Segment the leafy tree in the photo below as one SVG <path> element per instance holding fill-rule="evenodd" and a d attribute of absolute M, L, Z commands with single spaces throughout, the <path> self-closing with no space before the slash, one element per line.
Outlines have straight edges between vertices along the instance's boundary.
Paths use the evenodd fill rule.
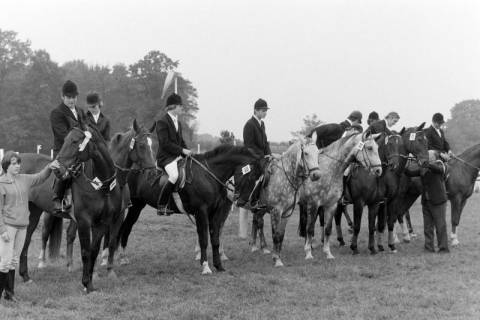
<path fill-rule="evenodd" d="M 322 120 L 320 120 L 316 114 L 311 114 L 303 118 L 303 124 L 302 128 L 298 131 L 291 134 L 295 136 L 299 134 L 302 135 L 306 135 L 311 132 L 312 129 L 324 123 Z"/>
<path fill-rule="evenodd" d="M 451 110 L 451 119 L 448 120 L 446 124 L 446 136 L 452 149 L 455 153 L 459 153 L 480 142 L 480 128 L 477 123 L 480 123 L 480 100 L 475 100 L 465 100 L 455 105 Z"/>

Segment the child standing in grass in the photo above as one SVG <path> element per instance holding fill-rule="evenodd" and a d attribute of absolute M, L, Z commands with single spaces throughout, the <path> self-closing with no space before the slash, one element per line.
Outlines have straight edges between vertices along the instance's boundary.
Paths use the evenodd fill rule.
<path fill-rule="evenodd" d="M 21 159 L 17 152 L 8 151 L 2 159 L 1 164 L 4 174 L 0 176 L 0 285 L 0 300 L 5 289 L 5 299 L 15 301 L 14 294 L 14 290 L 15 270 L 18 264 L 20 254 L 24 244 L 26 233 L 26 229 L 29 223 L 28 196 L 30 187 L 43 183 L 49 176 L 52 170 L 60 168 L 57 159 L 47 165 L 43 170 L 36 174 L 19 174 Z"/>

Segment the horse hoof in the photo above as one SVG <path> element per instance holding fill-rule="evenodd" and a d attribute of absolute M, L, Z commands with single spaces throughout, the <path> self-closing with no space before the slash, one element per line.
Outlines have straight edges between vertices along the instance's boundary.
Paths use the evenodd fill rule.
<path fill-rule="evenodd" d="M 313 254 L 312 256 L 311 252 L 308 252 L 305 257 L 305 260 L 310 260 L 314 259 Z"/>
<path fill-rule="evenodd" d="M 252 253 L 257 251 L 260 249 L 258 247 L 254 245 L 254 246 L 251 247 L 251 251 Z"/>
<path fill-rule="evenodd" d="M 227 254 L 222 253 L 220 257 L 221 261 L 227 261 L 229 260 L 228 256 L 225 255 Z M 198 259 L 199 261 L 200 257 L 200 255 Z"/>
<path fill-rule="evenodd" d="M 378 245 L 378 251 L 381 252 L 385 251 L 384 246 L 382 245 Z"/>
<path fill-rule="evenodd" d="M 397 248 L 396 250 L 395 245 L 389 245 L 390 251 L 390 253 L 397 253 Z"/>
<path fill-rule="evenodd" d="M 212 272 L 210 268 L 209 267 L 208 262 L 205 261 L 202 265 L 202 275 L 205 275 L 212 274 Z"/>
<path fill-rule="evenodd" d="M 344 238 L 340 238 L 339 240 L 338 238 L 339 244 L 339 246 L 344 247 L 342 246 L 346 246 L 346 244 L 344 240 L 342 239 Z"/>
<path fill-rule="evenodd" d="M 223 272 L 227 270 L 221 265 L 217 266 L 215 266 L 215 267 L 218 272 Z"/>
<path fill-rule="evenodd" d="M 332 260 L 336 258 L 332 255 L 332 254 L 328 254 L 326 258 L 329 260 Z"/>
<path fill-rule="evenodd" d="M 457 238 L 455 238 L 454 240 L 453 238 L 451 245 L 454 247 L 458 246 L 460 244 Z"/>
<path fill-rule="evenodd" d="M 275 267 L 284 267 L 284 266 L 283 262 L 279 259 L 278 258 L 275 262 Z"/>
<path fill-rule="evenodd" d="M 417 238 L 418 235 L 415 233 L 413 232 L 409 234 L 410 238 L 413 239 Z"/>
<path fill-rule="evenodd" d="M 263 249 L 262 250 L 263 254 L 269 254 L 272 252 L 266 248 L 265 248 Z"/>
<path fill-rule="evenodd" d="M 106 259 L 102 259 L 100 266 L 106 266 L 108 264 L 108 260 Z"/>
<path fill-rule="evenodd" d="M 46 268 L 47 266 L 47 265 L 44 261 L 40 261 L 38 265 L 38 268 L 41 269 Z"/>
<path fill-rule="evenodd" d="M 195 260 L 198 261 L 201 259 L 201 253 L 197 253 L 195 257 Z"/>

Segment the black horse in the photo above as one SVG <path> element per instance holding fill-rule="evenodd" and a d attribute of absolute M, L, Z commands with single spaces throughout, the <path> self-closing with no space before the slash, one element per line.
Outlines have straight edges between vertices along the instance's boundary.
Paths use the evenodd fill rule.
<path fill-rule="evenodd" d="M 73 128 L 66 137 L 63 145 L 56 158 L 61 166 L 58 176 L 63 177 L 72 177 L 72 192 L 74 216 L 76 220 L 80 242 L 83 268 L 82 284 L 87 292 L 93 291 L 92 277 L 96 260 L 100 247 L 101 240 L 108 230 L 112 235 L 118 229 L 123 219 L 122 196 L 122 191 L 117 181 L 116 168 L 109 152 L 107 144 L 98 131 L 81 124 L 82 128 Z M 113 236 L 109 244 L 110 254 L 109 261 L 113 261 L 116 244 Z M 114 272 L 109 265 L 109 273 Z M 92 176 L 87 176 L 86 172 L 90 172 Z M 91 164 L 91 169 L 87 168 Z"/>
<path fill-rule="evenodd" d="M 213 150 L 205 153 L 186 158 L 185 169 L 185 184 L 178 192 L 186 212 L 194 216 L 196 224 L 198 237 L 201 253 L 200 262 L 202 266 L 202 274 L 211 273 L 207 260 L 206 248 L 209 234 L 213 253 L 213 264 L 218 271 L 224 271 L 219 254 L 220 242 L 219 238 L 222 227 L 230 211 L 232 203 L 227 196 L 228 190 L 226 183 L 229 178 L 235 175 L 235 191 L 243 195 L 249 194 L 253 186 L 250 182 L 256 179 L 242 179 L 243 176 L 253 176 L 257 179 L 261 174 L 261 160 L 257 155 L 247 148 L 227 145 L 221 145 Z M 120 229 L 119 238 L 120 245 L 125 249 L 127 245 L 129 235 L 143 208 L 148 204 L 152 207 L 156 207 L 162 183 L 167 180 L 167 176 L 157 169 L 149 169 L 145 170 L 132 170 L 128 176 L 132 204 Z"/>
<path fill-rule="evenodd" d="M 446 186 L 448 198 L 451 204 L 451 238 L 453 247 L 459 245 L 457 230 L 464 207 L 468 199 L 473 193 L 475 182 L 480 170 L 480 143 L 469 148 L 459 155 L 451 158 L 447 163 L 448 171 L 446 182 Z M 423 189 L 420 178 L 410 178 L 405 176 L 402 189 L 400 193 L 397 211 L 400 217 L 404 215 L 421 194 Z"/>
<path fill-rule="evenodd" d="M 149 129 L 139 125 L 135 119 L 131 128 L 122 133 L 116 133 L 112 138 L 109 145 L 109 152 L 115 164 L 117 175 L 117 182 L 122 190 L 123 198 L 122 208 L 127 205 L 130 197 L 128 187 L 124 188 L 126 185 L 126 178 L 129 171 L 133 168 L 150 168 L 155 167 L 154 161 L 151 150 L 151 139 L 149 137 L 155 128 L 155 124 Z M 37 192 L 34 199 L 30 198 L 31 219 L 42 213 L 42 209 L 45 210 L 42 233 L 42 248 L 39 257 L 40 261 L 38 267 L 42 268 L 46 267 L 46 248 L 48 240 L 50 258 L 56 258 L 60 248 L 63 218 L 57 215 L 52 214 L 51 208 L 51 184 L 44 184 Z M 73 243 L 75 239 L 77 231 L 77 226 L 74 220 L 70 220 L 66 235 L 67 245 L 67 267 L 69 271 L 73 271 Z M 104 241 L 104 249 L 109 247 L 109 233 L 108 230 Z M 36 225 L 32 228 L 31 232 L 35 231 Z M 28 251 L 28 243 L 24 246 Z M 113 260 L 107 265 L 111 266 Z"/>

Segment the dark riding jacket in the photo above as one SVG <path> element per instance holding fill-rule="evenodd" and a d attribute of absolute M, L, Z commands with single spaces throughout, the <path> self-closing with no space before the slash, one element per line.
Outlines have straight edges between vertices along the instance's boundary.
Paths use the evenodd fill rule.
<path fill-rule="evenodd" d="M 98 122 L 95 122 L 93 115 L 90 111 L 87 111 L 86 115 L 87 123 L 91 126 L 96 128 L 100 133 L 104 139 L 105 141 L 109 142 L 110 140 L 110 120 L 101 112 L 100 112 L 98 120 Z"/>
<path fill-rule="evenodd" d="M 58 153 L 63 145 L 65 138 L 73 127 L 79 127 L 81 119 L 85 118 L 85 115 L 82 109 L 75 107 L 77 114 L 78 119 L 75 119 L 74 115 L 66 105 L 62 102 L 61 104 L 51 111 L 50 115 L 50 119 L 51 127 L 53 132 L 54 140 L 54 147 L 53 145 L 54 157 Z"/>
<path fill-rule="evenodd" d="M 188 149 L 182 135 L 182 127 L 180 121 L 178 121 L 178 132 L 176 129 L 173 121 L 167 112 L 161 119 L 156 122 L 156 131 L 159 144 L 156 158 L 157 160 L 157 164 L 159 167 L 163 167 L 173 161 L 179 156 L 183 155 L 183 149 Z"/>
<path fill-rule="evenodd" d="M 324 124 L 317 127 L 312 130 L 307 136 L 311 137 L 314 131 L 317 133 L 317 139 L 316 143 L 318 148 L 324 148 L 326 147 L 335 141 L 341 138 L 345 132 L 352 125 L 346 120 L 338 124 L 334 123 Z"/>
<path fill-rule="evenodd" d="M 422 199 L 422 203 L 430 202 L 433 205 L 439 205 L 445 203 L 447 200 L 446 186 L 445 185 L 446 166 L 441 160 L 437 160 L 428 164 L 428 168 L 421 168 L 417 167 L 413 169 L 408 166 L 405 170 L 405 174 L 409 176 L 421 176 L 422 186 L 423 184 Z"/>
<path fill-rule="evenodd" d="M 372 123 L 367 130 L 367 131 L 371 133 L 371 134 L 384 133 L 387 135 L 391 135 L 392 134 L 391 130 L 387 127 L 386 120 L 380 120 Z"/>
<path fill-rule="evenodd" d="M 257 154 L 262 156 L 271 154 L 270 146 L 266 135 L 265 126 L 263 120 L 261 126 L 256 118 L 252 116 L 246 123 L 244 126 L 243 133 L 244 146 L 253 149 Z"/>
<path fill-rule="evenodd" d="M 431 150 L 436 150 L 442 152 L 447 152 L 451 149 L 445 137 L 444 131 L 440 129 L 440 136 L 437 132 L 436 129 L 432 126 L 429 127 L 425 129 L 424 130 L 426 139 L 427 137 L 428 149 Z"/>

